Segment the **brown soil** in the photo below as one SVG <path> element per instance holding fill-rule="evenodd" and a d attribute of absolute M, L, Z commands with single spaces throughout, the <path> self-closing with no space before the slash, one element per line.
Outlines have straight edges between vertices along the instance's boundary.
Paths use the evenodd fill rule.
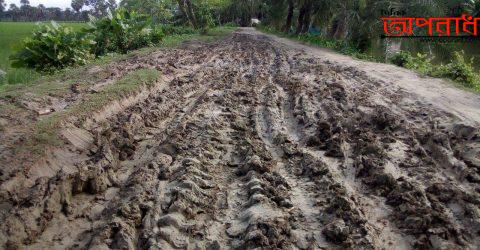
<path fill-rule="evenodd" d="M 181 48 L 123 62 L 131 66 L 155 67 L 163 72 L 165 78 L 144 98 L 138 98 L 101 119 L 86 124 L 68 127 L 63 134 L 69 145 L 53 152 L 49 158 L 29 168 L 2 174 L 0 190 L 0 244 L 8 248 L 135 249 L 251 249 L 255 248 L 274 249 L 358 248 L 373 249 L 474 249 L 480 245 L 480 140 L 479 121 L 478 96 L 445 86 L 442 93 L 450 93 L 457 98 L 468 98 L 473 104 L 464 112 L 459 105 L 470 105 L 465 99 L 458 99 L 458 104 L 444 105 L 446 100 L 436 101 L 437 92 L 428 93 L 429 79 L 423 79 L 410 72 L 397 72 L 394 66 L 360 62 L 262 34 L 250 29 L 243 29 L 214 44 L 188 43 Z M 415 82 L 403 85 L 405 77 Z"/>

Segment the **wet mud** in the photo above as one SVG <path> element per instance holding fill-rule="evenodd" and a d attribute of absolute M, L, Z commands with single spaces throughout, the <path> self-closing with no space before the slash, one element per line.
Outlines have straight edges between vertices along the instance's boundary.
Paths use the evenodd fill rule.
<path fill-rule="evenodd" d="M 163 71 L 165 77 L 162 87 L 151 93 L 147 98 L 108 118 L 107 122 L 82 129 L 92 138 L 88 147 L 70 152 L 79 160 L 72 166 L 65 166 L 49 176 L 31 177 L 24 171 L 2 182 L 0 241 L 6 248 L 131 249 L 323 249 L 476 249 L 480 242 L 480 132 L 477 124 L 470 124 L 450 113 L 437 109 L 385 80 L 372 79 L 364 71 L 316 58 L 299 49 L 284 47 L 266 36 L 241 30 L 214 44 L 190 43 L 172 52 L 152 55 L 139 62 Z M 12 184 L 22 179 L 22 187 Z"/>

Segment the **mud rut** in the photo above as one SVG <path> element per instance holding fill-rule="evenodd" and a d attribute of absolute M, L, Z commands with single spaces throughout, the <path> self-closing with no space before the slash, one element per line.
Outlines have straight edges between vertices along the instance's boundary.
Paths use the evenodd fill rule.
<path fill-rule="evenodd" d="M 168 54 L 155 55 L 136 62 L 144 67 L 158 67 L 167 75 L 159 90 L 150 94 L 149 98 L 110 118 L 108 124 L 91 129 L 95 142 L 75 171 L 60 171 L 54 178 L 39 178 L 31 188 L 11 194 L 9 215 L 2 218 L 2 232 L 7 247 L 47 248 L 178 249 L 278 248 L 293 249 L 337 248 L 344 247 L 374 249 L 432 248 L 447 249 L 478 247 L 480 227 L 479 170 L 479 135 L 477 127 L 464 124 L 452 115 L 436 110 L 387 83 L 367 77 L 365 73 L 311 57 L 301 51 L 283 47 L 264 36 L 238 32 L 215 44 L 191 44 Z"/>

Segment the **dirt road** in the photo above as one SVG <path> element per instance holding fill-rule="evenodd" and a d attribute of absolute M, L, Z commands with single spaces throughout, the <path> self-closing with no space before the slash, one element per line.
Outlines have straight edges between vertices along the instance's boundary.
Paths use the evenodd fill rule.
<path fill-rule="evenodd" d="M 44 248 L 143 249 L 251 249 L 259 247 L 269 249 L 305 249 L 332 248 L 399 249 L 424 248 L 447 249 L 476 249 L 480 244 L 480 144 L 479 123 L 480 101 L 478 96 L 442 85 L 442 93 L 429 87 L 433 80 L 421 78 L 408 71 L 394 72 L 397 67 L 356 61 L 328 52 L 303 46 L 286 40 L 263 35 L 251 29 L 242 29 L 222 41 L 211 44 L 191 42 L 167 53 L 156 53 L 133 61 L 126 61 L 119 68 L 135 65 L 163 70 L 164 78 L 147 98 L 131 103 L 128 108 L 107 117 L 106 122 L 71 129 L 66 139 L 71 141 L 69 159 L 76 159 L 72 164 L 60 164 L 57 158 L 50 159 L 44 164 L 49 173 L 41 175 L 26 171 L 2 182 L 0 243 L 10 247 Z"/>

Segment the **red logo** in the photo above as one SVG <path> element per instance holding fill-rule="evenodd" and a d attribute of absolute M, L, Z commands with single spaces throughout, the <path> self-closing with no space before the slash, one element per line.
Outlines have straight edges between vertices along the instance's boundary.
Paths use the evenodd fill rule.
<path fill-rule="evenodd" d="M 420 35 L 415 35 L 414 32 L 423 33 L 418 30 L 425 30 L 429 37 L 434 37 L 436 36 L 441 37 L 476 37 L 478 34 L 478 25 L 480 22 L 480 18 L 474 18 L 470 15 L 466 14 L 462 14 L 461 17 L 432 17 L 428 18 L 420 17 L 382 17 L 384 32 L 384 36 L 389 37 L 423 37 Z"/>

